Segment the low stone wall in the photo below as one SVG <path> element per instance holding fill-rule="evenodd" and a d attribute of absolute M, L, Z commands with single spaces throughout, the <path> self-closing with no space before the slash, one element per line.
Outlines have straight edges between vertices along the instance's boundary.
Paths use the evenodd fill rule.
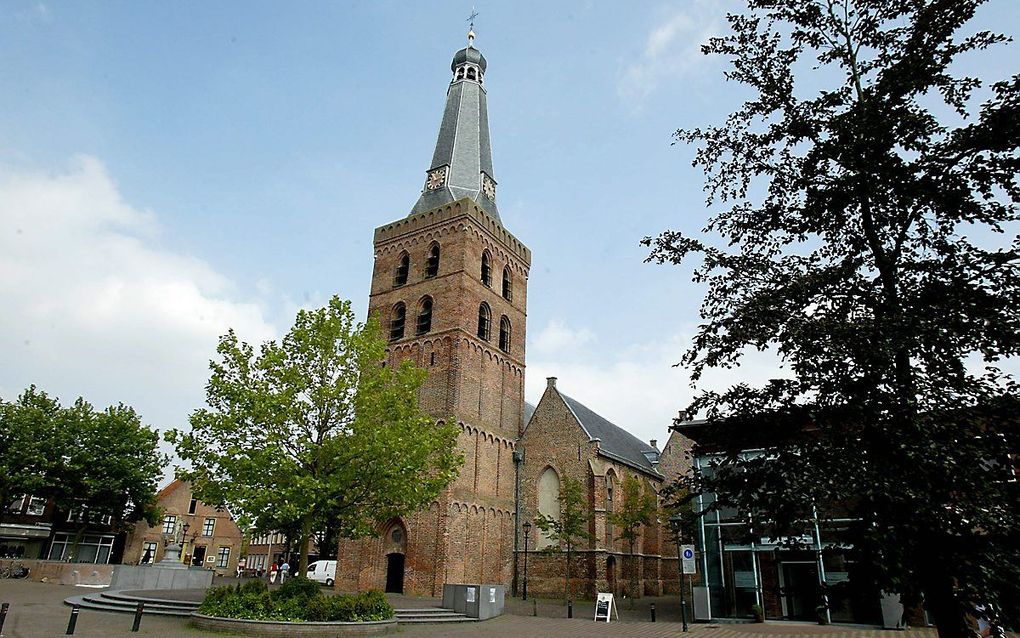
<path fill-rule="evenodd" d="M 213 571 L 202 568 L 189 568 L 183 569 L 163 568 L 157 565 L 117 565 L 112 578 L 109 583 L 111 587 L 124 590 L 206 589 L 211 586 L 214 575 Z"/>
<path fill-rule="evenodd" d="M 204 630 L 240 634 L 249 636 L 268 637 L 298 636 L 309 638 L 331 638 L 337 636 L 358 636 L 386 634 L 396 629 L 397 623 L 396 618 L 383 621 L 351 622 L 296 622 L 229 619 L 215 617 L 194 613 L 189 623 L 194 627 Z"/>
<path fill-rule="evenodd" d="M 15 560 L 14 564 L 22 564 L 30 570 L 28 579 L 37 582 L 57 583 L 63 585 L 73 585 L 102 587 L 109 586 L 114 571 L 119 565 L 104 564 L 70 563 L 59 561 L 37 560 Z"/>

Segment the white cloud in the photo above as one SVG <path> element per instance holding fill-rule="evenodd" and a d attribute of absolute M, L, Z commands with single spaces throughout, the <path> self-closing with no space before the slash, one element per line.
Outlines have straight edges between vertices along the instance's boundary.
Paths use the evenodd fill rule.
<path fill-rule="evenodd" d="M 701 52 L 701 47 L 710 38 L 719 34 L 722 28 L 724 15 L 720 3 L 713 1 L 697 0 L 680 9 L 674 9 L 664 14 L 646 36 L 644 49 L 638 58 L 623 68 L 617 84 L 618 95 L 627 102 L 638 107 L 654 92 L 663 81 L 677 78 L 705 68 L 707 59 Z"/>
<path fill-rule="evenodd" d="M 217 338 L 232 326 L 243 340 L 258 342 L 276 336 L 259 301 L 239 299 L 234 284 L 203 260 L 162 249 L 156 243 L 160 230 L 156 213 L 139 209 L 124 201 L 100 160 L 85 156 L 76 158 L 69 170 L 52 174 L 16 172 L 0 168 L 0 391 L 8 401 L 32 382 L 68 403 L 81 394 L 101 408 L 120 400 L 136 407 L 146 422 L 161 428 L 183 426 L 191 410 L 203 405 L 209 358 L 214 357 Z"/>
<path fill-rule="evenodd" d="M 540 356 L 530 351 L 527 365 L 525 394 L 529 402 L 536 404 L 545 390 L 547 377 L 556 376 L 558 389 L 643 440 L 657 439 L 661 444 L 668 436 L 668 428 L 679 410 L 686 408 L 696 391 L 691 388 L 689 372 L 681 367 L 674 367 L 690 344 L 691 336 L 681 334 L 659 340 L 637 343 L 618 351 L 600 350 L 598 359 L 593 362 L 584 358 Z M 759 386 L 770 379 L 785 375 L 772 353 L 747 352 L 741 366 L 734 370 L 715 370 L 705 373 L 698 389 L 724 389 L 739 381 Z"/>
<path fill-rule="evenodd" d="M 528 352 L 539 356 L 578 348 L 594 340 L 595 336 L 593 332 L 586 328 L 573 328 L 566 325 L 562 320 L 552 319 L 547 324 L 538 334 L 532 337 L 528 347 Z"/>

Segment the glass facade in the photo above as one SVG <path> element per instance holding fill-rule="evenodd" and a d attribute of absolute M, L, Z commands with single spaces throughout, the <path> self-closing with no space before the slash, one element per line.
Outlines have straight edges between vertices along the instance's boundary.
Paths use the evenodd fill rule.
<path fill-rule="evenodd" d="M 710 618 L 753 618 L 753 605 L 761 605 L 766 619 L 817 621 L 821 602 L 827 599 L 829 616 L 832 622 L 869 624 L 881 624 L 880 594 L 870 578 L 845 556 L 845 532 L 850 521 L 845 519 L 826 522 L 807 521 L 796 536 L 780 539 L 763 538 L 755 529 L 752 522 L 735 510 L 725 507 L 705 515 L 699 521 L 696 534 L 699 553 L 699 570 L 703 577 L 700 585 L 706 587 Z M 702 510 L 714 502 L 713 495 L 705 495 L 696 502 L 697 509 Z M 709 471 L 706 457 L 695 460 L 702 472 Z"/>
<path fill-rule="evenodd" d="M 74 534 L 56 533 L 52 542 L 48 558 L 54 560 L 82 563 L 105 564 L 109 562 L 115 536 L 111 535 L 83 535 L 74 552 Z"/>

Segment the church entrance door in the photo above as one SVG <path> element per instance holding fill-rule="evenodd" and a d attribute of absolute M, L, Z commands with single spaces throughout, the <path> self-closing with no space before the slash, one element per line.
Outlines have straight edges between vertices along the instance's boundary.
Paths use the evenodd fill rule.
<path fill-rule="evenodd" d="M 385 593 L 403 593 L 404 587 L 404 577 L 405 555 L 400 553 L 392 553 L 387 555 L 387 571 Z"/>

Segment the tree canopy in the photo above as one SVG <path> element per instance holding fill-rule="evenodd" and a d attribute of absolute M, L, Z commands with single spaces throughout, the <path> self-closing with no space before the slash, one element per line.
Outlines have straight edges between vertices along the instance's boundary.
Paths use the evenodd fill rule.
<path fill-rule="evenodd" d="M 301 571 L 307 564 L 307 541 L 314 533 L 331 527 L 344 537 L 354 538 L 373 534 L 379 521 L 418 510 L 432 501 L 455 478 L 462 460 L 455 451 L 456 425 L 438 423 L 419 409 L 417 395 L 426 373 L 408 362 L 396 367 L 384 366 L 386 344 L 376 319 L 357 324 L 349 302 L 334 296 L 325 308 L 299 311 L 292 329 L 279 341 L 264 342 L 257 355 L 253 347 L 239 340 L 232 330 L 221 338 L 207 388 L 207 406 L 192 413 L 189 432 L 178 430 L 167 433 L 182 459 L 192 466 L 180 471 L 204 501 L 227 504 L 243 521 L 259 530 L 300 529 Z"/>
<path fill-rule="evenodd" d="M 796 530 L 818 510 L 838 509 L 854 520 L 848 536 L 855 560 L 869 564 L 880 588 L 924 597 L 943 637 L 963 635 L 965 615 L 978 603 L 991 604 L 1016 622 L 1020 575 L 1018 494 L 1009 459 L 1018 449 L 1014 379 L 998 366 L 1020 352 L 1020 239 L 1016 235 L 1020 197 L 1020 76 L 987 79 L 960 75 L 958 62 L 1006 41 L 1004 36 L 971 28 L 969 22 L 983 0 L 748 0 L 746 12 L 728 16 L 730 33 L 710 39 L 703 52 L 729 59 L 726 78 L 747 86 L 754 94 L 717 127 L 679 129 L 676 140 L 698 145 L 694 165 L 705 169 L 709 205 L 721 207 L 698 238 L 673 230 L 647 240 L 653 261 L 679 263 L 697 257 L 693 280 L 706 286 L 701 325 L 683 361 L 697 381 L 707 368 L 734 367 L 748 350 L 773 350 L 790 374 L 758 388 L 740 383 L 724 391 L 699 393 L 688 412 L 748 428 L 783 424 L 796 435 L 771 438 L 766 454 L 742 455 L 733 447 L 691 485 L 693 492 L 718 492 L 716 507 L 738 507 L 777 536 Z"/>
<path fill-rule="evenodd" d="M 640 537 L 642 527 L 651 525 L 655 520 L 657 509 L 657 500 L 655 494 L 650 490 L 644 489 L 641 479 L 634 475 L 626 474 L 623 481 L 623 493 L 622 504 L 607 516 L 608 522 L 620 529 L 616 539 L 626 541 L 631 558 L 631 605 L 637 593 L 638 570 L 634 555 L 635 545 Z"/>
<path fill-rule="evenodd" d="M 156 516 L 156 485 L 168 461 L 167 457 L 158 451 L 159 436 L 155 431 L 142 424 L 139 416 L 131 407 L 121 404 L 98 411 L 81 397 L 65 409 L 53 398 L 31 385 L 12 403 L 0 402 L 0 502 L 5 510 L 15 497 L 26 494 L 53 499 L 61 510 L 74 513 L 82 524 L 108 516 L 115 526 L 128 525 L 143 518 L 153 522 Z"/>

